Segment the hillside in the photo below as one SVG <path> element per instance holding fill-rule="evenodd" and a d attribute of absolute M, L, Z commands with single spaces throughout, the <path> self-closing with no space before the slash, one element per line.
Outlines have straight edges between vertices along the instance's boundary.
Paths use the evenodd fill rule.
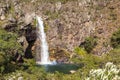
<path fill-rule="evenodd" d="M 119 60 L 120 54 L 119 55 L 120 49 L 120 15 L 119 17 L 120 11 L 120 0 L 0 0 L 0 53 L 1 57 L 0 61 L 1 71 L 1 75 L 4 74 L 16 71 L 18 69 L 17 65 L 23 67 L 25 62 L 28 66 L 31 66 L 33 59 L 38 60 L 40 59 L 39 54 L 36 53 L 39 52 L 41 48 L 40 46 L 41 44 L 38 38 L 38 34 L 37 33 L 38 29 L 36 26 L 37 23 L 36 16 L 40 16 L 43 19 L 47 41 L 49 46 L 50 60 L 55 60 L 59 63 L 63 62 L 64 63 L 71 63 L 84 64 L 85 68 L 91 69 L 94 67 L 95 68 L 102 65 L 102 66 L 107 62 L 112 62 L 116 64 L 117 65 L 119 65 L 120 59 Z M 16 67 L 15 70 L 10 69 L 2 71 L 2 68 L 6 69 L 10 64 L 12 68 Z M 42 80 L 50 80 L 48 79 L 39 79 Z M 58 80 L 56 79 L 49 79 L 52 80 Z M 29 62 L 29 58 L 30 60 L 32 62 Z M 3 80 L 5 79 L 0 79 Z"/>

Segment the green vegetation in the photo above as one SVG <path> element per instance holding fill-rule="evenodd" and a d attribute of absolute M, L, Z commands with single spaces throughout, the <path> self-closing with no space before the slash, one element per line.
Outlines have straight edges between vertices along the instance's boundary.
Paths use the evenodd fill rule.
<path fill-rule="evenodd" d="M 97 71 L 94 75 L 92 75 L 89 73 L 91 70 L 92 69 L 96 69 L 100 70 L 97 68 L 103 68 L 106 63 L 108 62 L 112 62 L 118 66 L 119 68 L 120 62 L 120 57 L 119 59 L 120 55 L 120 48 L 115 49 L 111 50 L 108 54 L 103 54 L 102 56 L 98 56 L 93 54 L 87 54 L 85 50 L 85 49 L 79 47 L 75 48 L 75 53 L 78 53 L 70 60 L 74 62 L 74 63 L 81 64 L 84 66 L 78 70 L 81 72 L 82 72 L 81 79 L 82 77 L 82 79 L 86 77 L 86 79 L 94 80 L 93 77 L 94 78 L 95 78 L 95 79 L 95 80 L 100 80 L 102 80 L 98 78 L 100 76 L 98 75 L 98 77 L 96 77 L 96 78 L 94 77 L 95 74 L 97 76 L 98 72 L 97 74 Z M 117 76 L 120 76 L 118 73 Z M 104 74 L 107 73 L 106 71 Z M 109 74 L 112 75 L 112 74 L 113 73 Z M 89 76 L 88 78 L 88 73 L 89 75 Z M 114 74 L 113 75 L 115 78 Z M 109 75 L 108 77 L 110 77 Z M 113 78 L 112 76 L 111 78 Z"/>
<path fill-rule="evenodd" d="M 6 53 L 9 54 L 14 54 L 17 50 L 19 53 L 23 53 L 20 51 L 18 51 L 22 49 L 22 48 L 18 42 L 17 44 L 17 35 L 10 32 L 6 32 L 5 30 L 0 30 L 0 52 Z"/>
<path fill-rule="evenodd" d="M 97 27 L 105 26 L 109 26 L 109 24 L 110 24 L 110 30 L 113 25 L 115 26 L 115 27 L 119 25 L 119 18 L 118 13 L 114 13 L 116 12 L 114 11 L 119 9 L 115 9 L 114 6 L 106 2 L 110 2 L 112 3 L 115 1 L 105 0 L 95 0 L 96 2 L 92 1 L 76 0 L 77 1 L 82 1 L 84 2 L 75 3 L 76 4 L 77 3 L 78 7 L 74 10 L 74 4 L 72 4 L 72 2 L 68 3 L 66 2 L 72 1 L 76 1 L 74 0 L 18 0 L 18 2 L 14 2 L 14 6 L 11 0 L 10 1 L 10 6 L 8 10 L 6 10 L 5 14 L 6 20 L 0 21 L 0 26 L 5 25 L 3 24 L 8 23 L 8 18 L 11 13 L 12 17 L 16 19 L 15 23 L 10 24 L 11 29 L 7 30 L 11 32 L 4 31 L 6 30 L 0 28 L 0 80 L 99 80 L 106 79 L 111 80 L 115 79 L 116 80 L 120 80 L 119 75 L 120 77 L 120 29 L 113 34 L 111 38 L 111 42 L 109 43 L 109 41 L 104 43 L 103 43 L 106 48 L 109 44 L 114 48 L 108 53 L 100 56 L 92 54 L 93 49 L 96 47 L 97 43 L 97 38 L 93 36 L 87 37 L 83 43 L 78 47 L 75 47 L 73 54 L 64 49 L 59 52 L 58 53 L 58 58 L 62 56 L 63 59 L 63 57 L 67 57 L 70 63 L 77 65 L 78 69 L 73 70 L 73 74 L 72 72 L 66 73 L 58 71 L 52 72 L 48 71 L 47 73 L 46 68 L 47 70 L 46 66 L 37 66 L 34 59 L 25 59 L 24 56 L 23 49 L 20 43 L 17 42 L 18 35 L 22 35 L 22 31 L 20 31 L 21 24 L 23 26 L 24 26 L 24 22 L 19 20 L 25 19 L 24 18 L 24 13 L 28 12 L 29 14 L 29 9 L 27 10 L 22 14 L 21 13 L 21 10 L 15 10 L 15 5 L 16 7 L 23 6 L 32 6 L 31 8 L 35 6 L 36 10 L 40 10 L 40 14 L 43 14 L 43 17 L 47 17 L 46 21 L 47 20 L 51 20 L 58 19 L 63 25 L 61 26 L 66 27 L 67 27 L 65 22 L 66 21 L 62 21 L 65 14 L 65 20 L 70 19 L 70 25 L 72 25 L 72 27 L 80 25 L 76 24 L 78 22 L 74 22 L 74 18 L 81 17 L 82 17 L 82 14 L 87 13 L 87 9 L 88 10 L 88 18 L 90 15 L 90 20 L 87 21 L 92 21 L 96 23 L 92 24 L 95 26 L 95 30 L 100 29 Z M 56 9 L 55 4 L 56 6 L 56 2 L 61 2 L 62 8 L 58 11 L 54 10 Z M 36 24 L 36 19 L 34 19 L 33 23 L 29 26 L 33 28 L 31 29 L 37 29 L 34 27 Z M 50 27 L 49 24 L 45 23 L 45 31 L 49 30 Z M 49 10 L 49 8 L 46 10 L 45 8 L 52 6 L 50 5 L 54 5 L 53 9 Z M 54 57 L 57 53 L 57 51 L 53 51 L 53 54 L 50 54 Z M 19 62 L 19 56 L 23 56 L 22 57 L 23 62 Z M 61 33 L 56 37 L 60 36 L 60 40 L 65 40 L 62 37 Z M 84 15 L 81 21 L 85 19 L 86 24 L 87 16 L 85 18 Z M 45 3 L 42 7 L 39 3 Z M 102 28 L 104 29 L 103 31 L 108 29 L 108 27 Z M 20 19 L 18 16 L 20 12 L 21 16 Z M 101 34 L 97 35 L 98 37 L 102 37 Z M 31 50 L 30 48 L 28 52 L 28 56 Z M 7 2 L 3 0 L 0 3 L 4 2 L 8 3 Z M 109 23 L 111 21 L 115 22 L 113 23 L 114 24 Z M 104 16 L 105 11 L 108 11 L 108 14 L 107 12 Z M 68 31 L 71 35 L 72 33 L 73 32 L 69 31 Z M 63 37 L 68 37 L 63 34 Z M 111 12 L 106 9 L 109 8 Z M 97 5 L 97 1 L 99 1 L 98 5 Z M 77 10 L 81 10 L 76 13 Z M 118 20 L 118 23 L 114 21 Z M 68 66 L 64 66 L 68 68 L 70 67 Z M 44 9 L 42 13 L 42 8 Z M 81 23 L 83 25 L 84 27 L 84 23 Z M 67 30 L 67 28 L 66 28 L 63 30 Z M 68 12 L 72 12 L 71 14 Z M 31 40 L 31 44 L 33 43 Z M 58 46 L 59 48 L 59 44 L 58 42 Z M 62 69 L 65 71 L 67 70 Z M 18 3 L 20 2 L 20 5 Z M 88 5 L 85 4 L 88 3 Z M 107 17 L 108 21 L 106 19 Z M 76 36 L 75 39 L 77 39 Z M 49 3 L 48 5 L 46 4 Z"/>
<path fill-rule="evenodd" d="M 76 53 L 81 56 L 85 56 L 87 52 L 86 52 L 84 48 L 76 47 L 74 51 Z"/>
<path fill-rule="evenodd" d="M 103 62 L 103 58 L 99 56 L 93 54 L 89 54 L 82 48 L 75 48 L 75 53 L 77 53 L 76 57 L 77 55 L 77 57 L 74 58 L 74 56 L 71 60 L 75 63 L 79 63 L 77 64 L 81 63 L 85 65 L 83 66 L 87 68 L 87 67 L 91 68 L 89 67 L 93 68 L 98 67 L 103 63 L 102 60 Z"/>
<path fill-rule="evenodd" d="M 10 56 L 10 55 L 13 56 L 16 52 L 17 54 L 17 52 L 21 54 L 22 52 L 22 48 L 20 44 L 18 43 L 17 42 L 17 35 L 10 32 L 6 32 L 5 30 L 0 30 L 0 52 L 7 54 Z"/>
<path fill-rule="evenodd" d="M 41 66 L 35 66 L 35 61 L 32 59 L 25 59 L 23 64 L 24 65 L 20 67 L 20 70 L 15 70 L 17 71 L 6 74 L 2 77 L 0 77 L 0 78 L 4 80 L 5 79 L 14 79 L 23 78 L 25 80 L 29 80 L 27 79 L 34 80 L 84 80 L 82 79 L 87 80 L 89 77 L 92 80 L 93 80 L 93 78 L 97 79 L 95 80 L 101 80 L 97 72 L 97 71 L 102 70 L 100 71 L 104 71 L 104 69 L 106 69 L 106 72 L 102 73 L 106 75 L 112 70 L 108 70 L 113 68 L 108 68 L 106 65 L 105 67 L 107 67 L 107 68 L 104 68 L 105 63 L 107 65 L 106 63 L 110 61 L 111 61 L 116 64 L 114 61 L 114 60 L 116 56 L 111 55 L 114 51 L 114 50 L 110 53 L 106 55 L 101 56 L 101 57 L 90 54 L 85 53 L 84 52 L 83 50 L 81 53 L 81 49 L 78 49 L 78 48 L 74 50 L 77 52 L 77 56 L 81 56 L 82 55 L 78 53 L 80 52 L 81 54 L 82 52 L 85 54 L 84 57 L 76 58 L 76 57 L 73 59 L 78 59 L 79 62 L 76 63 L 82 65 L 82 67 L 79 67 L 79 68 L 75 73 L 71 74 L 67 74 L 59 72 L 57 72 L 57 71 L 53 73 L 47 72 L 45 71 L 45 67 Z M 114 75 L 115 74 L 110 73 L 112 74 L 109 74 L 114 76 L 107 76 L 114 79 L 115 75 L 120 76 L 118 73 Z M 118 68 L 114 68 L 118 70 L 119 70 L 119 65 Z M 119 58 L 117 58 L 118 60 L 116 61 L 120 60 Z M 95 77 L 93 76 L 95 75 L 98 77 Z M 120 50 L 116 51 L 119 52 L 120 52 Z M 117 64 L 118 66 L 119 61 Z M 103 69 L 98 69 L 101 68 Z M 94 74 L 92 74 L 93 72 Z"/>
<path fill-rule="evenodd" d="M 89 77 L 85 78 L 88 80 L 119 80 L 120 78 L 120 73 L 119 75 L 120 71 L 120 68 L 112 63 L 110 62 L 108 62 L 105 66 L 105 68 L 101 69 L 92 69 L 89 74 Z"/>
<path fill-rule="evenodd" d="M 14 60 L 16 52 L 19 52 L 17 53 L 22 54 L 22 48 L 18 42 L 17 44 L 17 35 L 10 32 L 6 32 L 5 30 L 1 29 L 0 32 L 0 78 L 1 80 L 10 79 L 16 79 L 21 78 L 25 80 L 29 80 L 27 79 L 34 80 L 81 80 L 85 79 L 85 80 L 89 78 L 94 78 L 89 72 L 93 69 L 95 70 L 99 68 L 103 68 L 106 63 L 108 62 L 112 62 L 117 65 L 119 65 L 120 61 L 120 48 L 118 47 L 117 49 L 113 49 L 110 53 L 102 55 L 103 56 L 99 56 L 92 54 L 88 54 L 88 50 L 87 52 L 85 46 L 83 47 L 85 48 L 80 47 L 76 47 L 74 50 L 75 54 L 70 60 L 70 61 L 79 65 L 78 71 L 77 69 L 76 72 L 72 74 L 68 74 L 60 72 L 51 72 L 53 73 L 47 72 L 45 71 L 45 67 L 41 66 L 37 67 L 34 59 L 24 59 L 24 61 L 21 66 L 18 67 L 18 62 L 14 62 Z M 84 45 L 93 46 L 87 48 L 92 49 L 92 47 L 95 46 L 96 41 L 95 39 L 90 37 L 91 38 L 86 38 L 85 43 Z M 99 80 L 101 79 L 96 79 Z"/>
<path fill-rule="evenodd" d="M 117 14 L 113 13 L 111 13 L 110 16 L 110 18 L 108 19 L 113 20 L 117 20 Z"/>
<path fill-rule="evenodd" d="M 51 27 L 46 23 L 44 25 L 44 30 L 46 33 L 49 29 Z"/>
<path fill-rule="evenodd" d="M 15 61 L 16 61 L 15 56 L 17 54 L 22 55 L 23 51 L 22 53 L 22 48 L 20 44 L 18 43 L 17 42 L 17 35 L 10 32 L 6 32 L 5 30 L 0 29 L 0 69 L 1 73 L 13 71 L 15 70 L 15 66 L 17 65 L 14 65 L 10 62 Z"/>
<path fill-rule="evenodd" d="M 119 48 L 120 46 L 120 29 L 114 33 L 111 38 L 111 44 L 113 47 L 114 48 Z"/>
<path fill-rule="evenodd" d="M 93 37 L 90 37 L 86 38 L 84 42 L 79 46 L 82 47 L 89 53 L 91 52 L 93 48 L 97 45 L 97 39 Z"/>
<path fill-rule="evenodd" d="M 106 62 L 113 62 L 115 64 L 120 65 L 120 48 L 116 49 L 114 49 L 109 52 L 109 54 L 105 54 L 103 55 L 105 63 Z"/>

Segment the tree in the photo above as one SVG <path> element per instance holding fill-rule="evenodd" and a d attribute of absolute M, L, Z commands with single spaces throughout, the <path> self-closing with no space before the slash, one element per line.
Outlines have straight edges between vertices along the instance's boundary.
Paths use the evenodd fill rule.
<path fill-rule="evenodd" d="M 17 60 L 18 56 L 18 55 L 22 55 L 23 51 L 22 47 L 17 41 L 17 35 L 13 33 L 9 32 L 4 31 L 6 30 L 0 29 L 0 69 L 1 73 L 3 73 L 5 69 L 5 72 L 9 72 L 10 71 L 15 70 L 15 66 L 14 68 L 12 63 L 11 65 L 11 61 L 19 61 Z M 9 67 L 13 66 L 12 67 L 12 68 Z"/>

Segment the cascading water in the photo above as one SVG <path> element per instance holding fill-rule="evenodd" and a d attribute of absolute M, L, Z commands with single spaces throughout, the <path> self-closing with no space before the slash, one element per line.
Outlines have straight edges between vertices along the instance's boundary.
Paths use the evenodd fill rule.
<path fill-rule="evenodd" d="M 50 61 L 49 57 L 48 46 L 46 39 L 46 35 L 44 31 L 44 27 L 43 22 L 41 17 L 37 16 L 36 15 L 37 22 L 37 26 L 39 30 L 38 31 L 38 37 L 41 42 L 41 51 L 40 49 L 41 53 L 37 53 L 40 54 L 41 58 L 41 60 L 36 62 L 38 64 L 55 64 L 55 63 Z"/>

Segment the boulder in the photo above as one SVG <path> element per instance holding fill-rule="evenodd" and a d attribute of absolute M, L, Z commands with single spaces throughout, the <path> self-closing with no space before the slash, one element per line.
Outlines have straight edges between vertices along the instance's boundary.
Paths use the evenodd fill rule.
<path fill-rule="evenodd" d="M 16 23 L 17 22 L 16 19 L 11 15 L 13 14 L 9 15 L 8 21 L 12 23 Z"/>
<path fill-rule="evenodd" d="M 18 80 L 23 80 L 23 77 L 18 77 Z"/>
<path fill-rule="evenodd" d="M 26 21 L 24 21 L 26 25 L 30 24 L 30 22 L 31 24 L 35 16 L 35 13 L 29 14 L 31 13 L 27 13 L 26 15 L 25 13 L 25 17 L 24 20 Z"/>
<path fill-rule="evenodd" d="M 75 70 L 70 70 L 71 75 L 72 74 L 76 72 Z"/>
<path fill-rule="evenodd" d="M 5 15 L 2 14 L 0 18 L 1 20 L 5 20 L 6 16 L 5 18 Z"/>

